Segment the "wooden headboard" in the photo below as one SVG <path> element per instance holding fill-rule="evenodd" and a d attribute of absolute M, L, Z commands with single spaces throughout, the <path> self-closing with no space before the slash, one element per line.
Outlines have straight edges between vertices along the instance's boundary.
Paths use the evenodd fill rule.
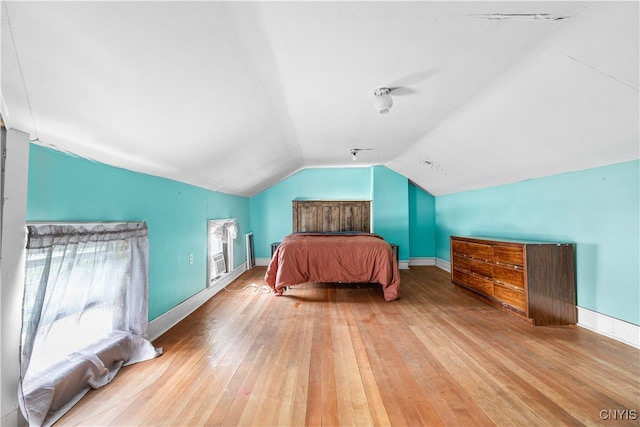
<path fill-rule="evenodd" d="M 292 228 L 293 232 L 342 232 L 347 231 L 370 232 L 370 201 L 344 201 L 310 200 L 298 201 L 294 200 L 292 203 L 293 213 L 293 221 Z"/>

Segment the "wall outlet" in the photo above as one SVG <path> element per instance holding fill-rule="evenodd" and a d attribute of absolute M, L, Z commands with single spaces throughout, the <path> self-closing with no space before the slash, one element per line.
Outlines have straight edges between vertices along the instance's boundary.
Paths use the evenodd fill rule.
<path fill-rule="evenodd" d="M 194 258 L 193 254 L 190 254 L 189 257 L 189 264 L 193 264 Z"/>

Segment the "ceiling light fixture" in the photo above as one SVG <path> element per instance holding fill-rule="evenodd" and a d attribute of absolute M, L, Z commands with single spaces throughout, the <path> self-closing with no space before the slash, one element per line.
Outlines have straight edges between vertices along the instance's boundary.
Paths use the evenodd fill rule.
<path fill-rule="evenodd" d="M 375 109 L 381 114 L 385 114 L 388 113 L 393 104 L 393 100 L 389 94 L 391 90 L 388 88 L 377 88 L 374 93 L 376 97 L 374 104 Z"/>

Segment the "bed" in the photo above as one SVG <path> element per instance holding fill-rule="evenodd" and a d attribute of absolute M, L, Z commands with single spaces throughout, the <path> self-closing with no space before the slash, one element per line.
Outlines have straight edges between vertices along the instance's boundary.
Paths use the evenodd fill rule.
<path fill-rule="evenodd" d="M 321 233 L 314 232 L 310 233 L 294 233 L 285 237 L 272 256 L 265 277 L 266 282 L 276 295 L 282 295 L 287 287 L 308 282 L 331 283 L 379 283 L 382 287 L 385 301 L 393 301 L 399 298 L 400 278 L 397 260 L 392 248 L 381 236 L 371 233 L 349 233 L 339 232 Z"/>

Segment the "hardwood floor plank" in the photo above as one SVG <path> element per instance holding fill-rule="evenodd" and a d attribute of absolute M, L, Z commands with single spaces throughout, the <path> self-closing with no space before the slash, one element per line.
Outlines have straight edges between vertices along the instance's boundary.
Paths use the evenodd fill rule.
<path fill-rule="evenodd" d="M 322 351 L 318 352 L 319 358 L 319 363 L 321 375 L 319 384 L 321 391 L 321 425 L 326 426 L 334 426 L 338 425 L 337 397 L 337 392 L 335 374 L 335 366 L 332 336 L 332 326 L 329 314 L 330 306 L 324 304 L 321 319 L 321 349 L 329 349 L 329 351 Z M 313 363 L 310 369 L 314 369 Z"/>
<path fill-rule="evenodd" d="M 281 328 L 274 324 L 265 328 L 264 333 L 271 335 L 270 342 L 280 344 L 270 350 L 274 355 L 273 359 L 267 360 L 263 363 L 248 405 L 239 424 L 244 425 L 275 425 L 279 412 L 284 412 L 288 417 L 291 411 L 295 382 L 295 377 L 298 367 L 298 361 L 300 357 L 299 350 L 302 344 L 304 330 L 300 326 L 305 324 L 297 322 Z"/>
<path fill-rule="evenodd" d="M 373 425 L 373 420 L 369 412 L 369 405 L 367 401 L 366 393 L 359 370 L 358 363 L 352 342 L 351 330 L 347 314 L 352 309 L 347 302 L 332 305 L 332 315 L 330 320 L 333 326 L 332 345 L 335 364 L 336 388 L 340 391 L 338 402 L 338 424 L 364 426 Z"/>
<path fill-rule="evenodd" d="M 355 309 L 353 305 L 347 314 L 347 316 L 354 354 L 358 368 L 358 373 L 361 379 L 368 406 L 369 416 L 372 420 L 371 424 L 364 423 L 361 425 L 373 425 L 384 426 L 391 425 L 388 415 L 385 409 L 378 383 L 376 382 L 368 356 L 358 328 L 358 323 L 355 319 L 354 314 Z M 368 417 L 364 413 L 362 417 Z"/>
<path fill-rule="evenodd" d="M 615 420 L 615 425 L 639 425 L 640 397 L 640 351 L 577 326 L 535 326 L 486 304 L 451 284 L 449 274 L 435 267 L 415 267 L 402 271 L 401 299 L 384 303 L 380 285 L 306 284 L 293 287 L 279 298 L 263 291 L 265 268 L 255 268 L 245 274 L 153 343 L 164 348 L 164 354 L 157 359 L 123 368 L 110 385 L 88 393 L 57 425 L 195 426 L 214 425 L 277 426 L 327 425 L 372 426 L 445 425 L 455 426 L 596 425 Z M 619 418 L 604 420 L 611 410 Z"/>
<path fill-rule="evenodd" d="M 302 344 L 300 348 L 298 364 L 298 371 L 296 375 L 294 390 L 291 416 L 290 421 L 286 419 L 282 413 L 278 420 L 278 425 L 304 425 L 307 417 L 307 406 L 309 389 L 311 366 L 311 360 L 313 344 L 312 323 L 313 325 L 316 304 L 310 303 L 305 303 L 298 301 L 298 303 L 304 305 L 306 310 L 300 316 L 296 316 L 294 321 L 302 323 L 303 327 Z"/>
<path fill-rule="evenodd" d="M 389 323 L 379 306 L 373 313 L 364 306 L 359 306 L 362 315 L 367 316 L 361 311 L 365 310 L 372 314 L 364 320 L 361 331 L 366 351 L 371 363 L 376 381 L 382 385 L 381 390 L 383 401 L 391 423 L 397 425 L 440 425 L 440 420 L 433 412 L 430 402 L 421 399 L 421 405 L 413 404 L 420 398 L 415 381 L 404 369 L 404 365 L 401 361 L 401 357 L 393 343 L 394 337 L 390 336 L 386 327 Z"/>

